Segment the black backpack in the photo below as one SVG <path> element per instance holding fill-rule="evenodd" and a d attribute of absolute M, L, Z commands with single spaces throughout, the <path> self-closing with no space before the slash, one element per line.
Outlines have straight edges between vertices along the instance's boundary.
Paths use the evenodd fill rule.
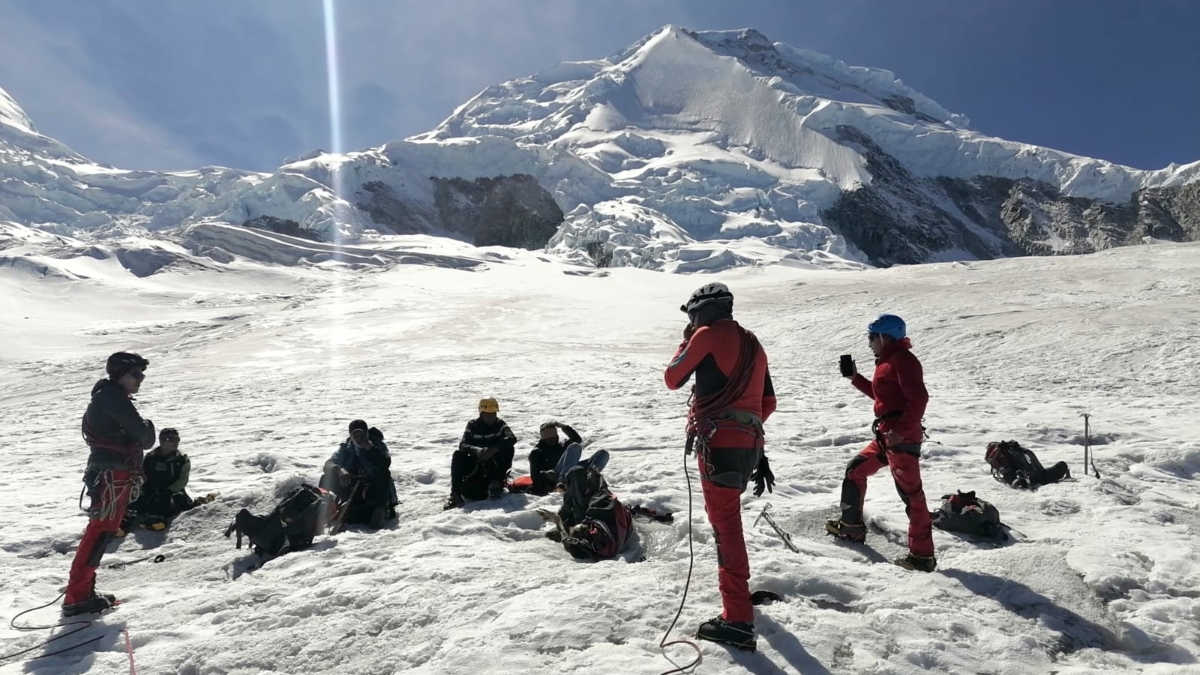
<path fill-rule="evenodd" d="M 995 506 L 976 497 L 974 491 L 966 493 L 959 491 L 954 495 L 944 495 L 942 507 L 931 514 L 934 525 L 940 529 L 955 532 L 960 532 L 983 538 L 1006 540 L 1008 535 L 1004 532 L 998 511 Z"/>
<path fill-rule="evenodd" d="M 1032 451 L 1025 448 L 1015 441 L 989 442 L 984 456 L 990 466 L 993 477 L 998 481 L 1017 489 L 1025 489 L 1034 490 L 1043 485 L 1058 482 L 1071 476 L 1066 462 L 1059 462 L 1047 471 Z"/>
<path fill-rule="evenodd" d="M 288 551 L 295 551 L 308 547 L 328 522 L 337 507 L 336 497 L 327 490 L 306 484 L 302 484 L 289 492 L 267 517 L 255 516 L 246 509 L 241 509 L 225 533 L 226 538 L 236 532 L 237 542 L 236 547 L 240 550 L 243 535 L 248 538 L 255 554 L 270 556 L 280 555 L 286 545 Z"/>

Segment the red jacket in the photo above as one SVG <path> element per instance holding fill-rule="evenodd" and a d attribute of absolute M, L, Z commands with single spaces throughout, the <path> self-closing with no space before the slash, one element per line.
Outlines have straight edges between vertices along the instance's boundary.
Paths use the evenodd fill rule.
<path fill-rule="evenodd" d="M 894 431 L 901 435 L 904 443 L 921 443 L 924 437 L 921 421 L 924 415 L 929 398 L 923 379 L 923 371 L 920 361 L 911 353 L 911 341 L 906 338 L 887 346 L 877 360 L 873 380 L 868 380 L 860 374 L 854 376 L 851 383 L 866 395 L 874 400 L 874 413 L 877 418 L 888 417 L 880 422 L 880 432 Z M 897 418 L 889 414 L 900 413 Z"/>
<path fill-rule="evenodd" d="M 665 383 L 670 390 L 678 390 L 696 373 L 696 398 L 699 399 L 721 391 L 727 383 L 739 359 L 741 347 L 741 328 L 734 320 L 728 319 L 697 329 L 689 340 L 683 341 L 665 372 Z M 749 385 L 741 397 L 729 409 L 751 413 L 765 422 L 776 409 L 776 399 L 769 371 L 767 356 L 760 346 Z"/>

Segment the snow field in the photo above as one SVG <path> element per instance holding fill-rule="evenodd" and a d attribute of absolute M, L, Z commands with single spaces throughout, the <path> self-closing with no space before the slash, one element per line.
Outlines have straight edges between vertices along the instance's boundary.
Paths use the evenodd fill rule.
<path fill-rule="evenodd" d="M 596 278 L 528 253 L 510 252 L 473 271 L 406 265 L 354 273 L 334 265 L 300 268 L 239 264 L 226 272 L 172 268 L 133 283 L 120 266 L 99 264 L 85 279 L 38 277 L 22 267 L 0 269 L 0 332 L 10 337 L 0 358 L 0 442 L 9 467 L 0 477 L 0 620 L 47 601 L 61 590 L 85 519 L 75 509 L 85 455 L 76 425 L 107 353 L 134 347 L 152 360 L 138 407 L 158 425 L 178 427 L 193 466 L 190 493 L 221 492 L 218 502 L 181 516 L 167 533 L 134 532 L 104 559 L 106 564 L 161 551 L 169 560 L 100 571 L 98 584 L 127 603 L 79 637 L 127 627 L 142 671 L 199 675 L 269 673 L 661 672 L 669 667 L 656 648 L 682 594 L 688 555 L 682 428 L 686 393 L 666 391 L 660 377 L 684 327 L 679 305 L 702 280 L 627 268 Z M 766 426 L 776 492 L 742 500 L 754 587 L 775 590 L 788 601 L 758 611 L 759 655 L 737 654 L 706 644 L 701 673 L 995 673 L 1194 672 L 1200 648 L 1200 496 L 1193 372 L 1200 362 L 1193 338 L 1200 333 L 1196 245 L 1159 245 L 1074 258 L 1026 259 L 847 272 L 762 267 L 715 275 L 735 291 L 735 315 L 759 335 L 770 357 L 781 408 Z M 929 505 L 959 488 L 993 502 L 1023 540 L 993 549 L 935 530 L 940 570 L 927 576 L 879 563 L 903 551 L 904 510 L 886 473 L 870 480 L 866 510 L 874 525 L 867 548 L 844 547 L 821 533 L 824 519 L 834 516 L 844 464 L 869 440 L 870 403 L 837 375 L 837 355 L 850 352 L 869 371 L 864 324 L 883 310 L 905 316 L 931 392 L 923 472 Z M 479 397 L 494 394 L 519 439 L 517 470 L 546 418 L 566 421 L 613 456 L 606 473 L 621 500 L 676 512 L 674 525 L 639 525 L 646 562 L 577 563 L 544 537 L 534 507 L 557 507 L 558 500 L 517 495 L 444 513 L 450 456 Z M 399 521 L 377 534 L 354 529 L 251 571 L 254 557 L 219 535 L 240 507 L 264 514 L 301 477 L 312 482 L 355 416 L 381 428 L 391 448 L 401 499 Z M 1025 494 L 993 482 L 982 457 L 986 442 L 1010 437 L 1035 450 L 1044 463 L 1067 460 L 1076 479 Z M 696 573 L 677 636 L 717 613 L 716 556 L 697 490 L 693 521 Z M 0 673 L 127 672 L 123 643 L 113 636 L 86 650 L 23 665 L 5 662 Z M 1091 412 L 1098 479 L 1082 476 L 1082 412 Z M 756 517 L 766 503 L 802 552 L 792 553 Z M 5 654 L 42 639 L 2 629 Z"/>

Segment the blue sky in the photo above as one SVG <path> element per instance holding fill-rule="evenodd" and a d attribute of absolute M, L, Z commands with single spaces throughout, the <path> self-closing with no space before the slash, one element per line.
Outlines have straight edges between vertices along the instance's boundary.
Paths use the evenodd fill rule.
<path fill-rule="evenodd" d="M 557 62 L 603 57 L 668 23 L 696 29 L 757 28 L 772 39 L 835 56 L 851 64 L 885 68 L 952 111 L 966 114 L 980 132 L 1147 168 L 1200 160 L 1200 2 L 1185 0 L 765 0 L 336 0 L 346 148 L 375 145 L 431 129 L 461 103 L 491 84 L 536 72 Z M 268 170 L 309 149 L 331 147 L 322 0 L 0 0 L 0 85 L 19 102 L 41 130 L 95 160 L 124 168 L 177 169 L 213 164 Z"/>

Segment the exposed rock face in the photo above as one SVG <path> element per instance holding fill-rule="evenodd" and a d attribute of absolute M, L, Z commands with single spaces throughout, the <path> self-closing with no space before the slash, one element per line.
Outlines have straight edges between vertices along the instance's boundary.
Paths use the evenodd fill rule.
<path fill-rule="evenodd" d="M 834 205 L 821 213 L 823 222 L 867 254 L 874 265 L 915 264 L 969 255 L 984 259 L 1024 255 L 1080 254 L 1140 242 L 1143 236 L 1182 242 L 1200 239 L 1200 182 L 1174 187 L 1141 189 L 1122 203 L 1062 195 L 1058 189 L 1043 182 L 986 176 L 968 178 L 924 178 L 915 176 L 857 128 L 846 126 L 838 127 L 838 140 L 862 148 L 873 182 L 842 194 Z"/>
<path fill-rule="evenodd" d="M 435 185 L 434 200 L 441 226 L 450 232 L 466 237 L 477 246 L 508 246 L 534 250 L 543 248 L 563 221 L 564 215 L 549 193 L 531 176 L 521 174 L 469 181 L 459 178 L 431 178 Z"/>
<path fill-rule="evenodd" d="M 296 221 L 266 215 L 262 215 L 244 222 L 242 226 L 315 241 L 320 241 L 320 237 L 314 231 L 304 228 Z"/>
<path fill-rule="evenodd" d="M 368 214 L 374 223 L 395 234 L 415 234 L 425 232 L 428 228 L 428 220 L 424 215 L 424 210 L 413 206 L 400 199 L 391 187 L 382 181 L 368 181 L 363 184 L 360 190 L 356 192 L 357 206 Z"/>

